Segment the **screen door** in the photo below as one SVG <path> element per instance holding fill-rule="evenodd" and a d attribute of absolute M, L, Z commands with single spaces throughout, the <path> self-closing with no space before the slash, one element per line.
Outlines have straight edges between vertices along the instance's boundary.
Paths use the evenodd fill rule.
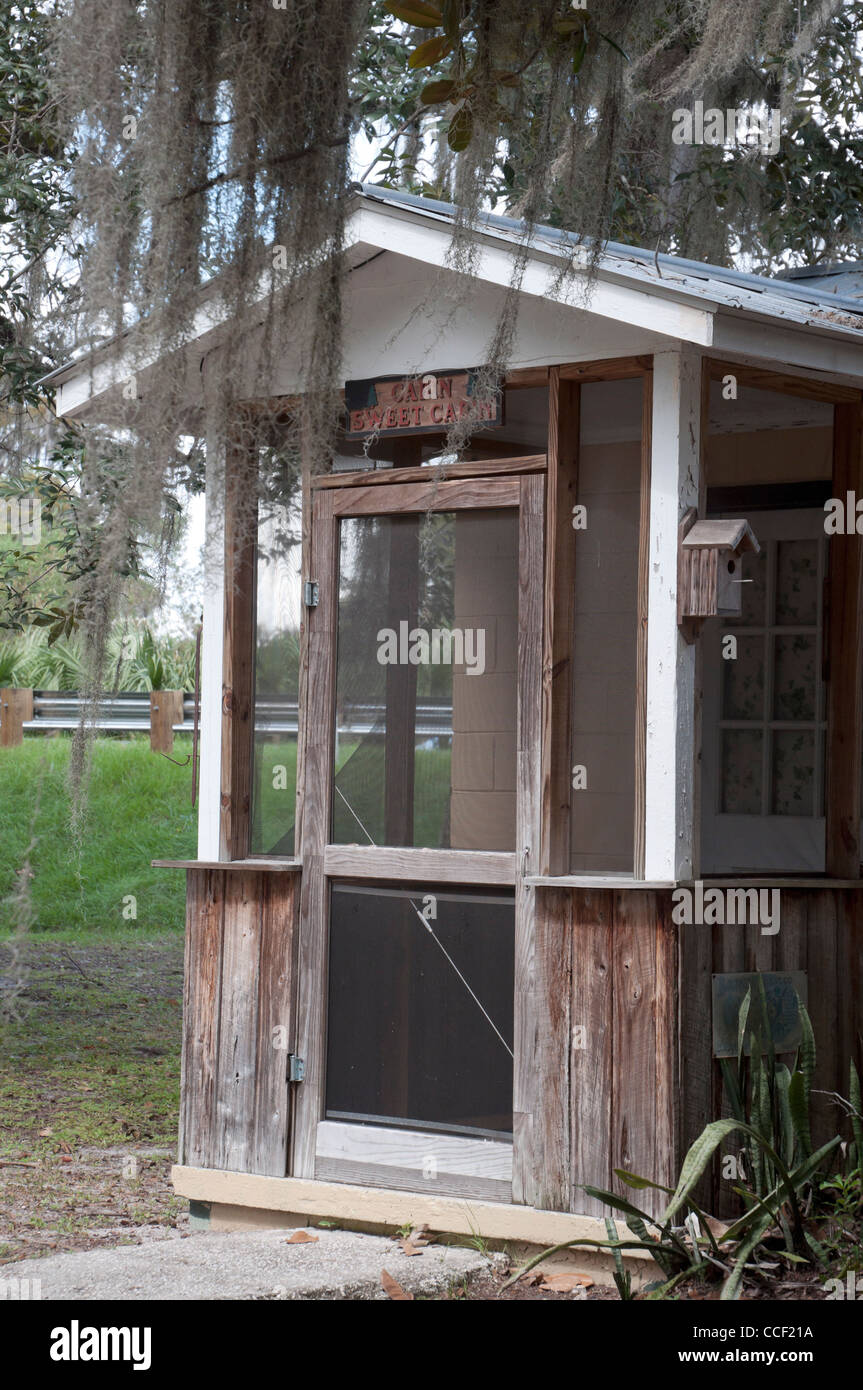
<path fill-rule="evenodd" d="M 344 488 L 318 500 L 313 547 L 331 556 L 332 602 L 321 623 L 320 672 L 310 669 L 310 682 L 328 686 L 331 716 L 318 731 L 327 781 L 321 812 L 323 879 L 301 934 L 320 925 L 307 991 L 317 990 L 318 1025 L 308 1033 L 308 1060 L 299 1123 L 308 1126 L 307 1164 L 315 1177 L 503 1200 L 511 1200 L 515 1037 L 516 865 L 521 815 L 517 770 L 522 708 L 518 691 L 525 652 L 541 644 L 541 623 L 525 639 L 524 598 L 530 567 L 541 565 L 541 547 L 526 546 L 521 516 L 525 485 L 541 499 L 542 480 L 532 477 Z"/>

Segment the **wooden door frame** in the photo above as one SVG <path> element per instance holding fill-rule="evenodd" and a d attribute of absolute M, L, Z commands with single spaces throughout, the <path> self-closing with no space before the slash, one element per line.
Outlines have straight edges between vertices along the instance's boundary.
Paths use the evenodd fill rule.
<path fill-rule="evenodd" d="M 536 1065 L 537 1034 L 534 961 L 535 889 L 525 881 L 538 865 L 541 797 L 540 760 L 543 593 L 544 475 L 534 457 L 523 474 L 494 477 L 495 469 L 472 464 L 476 477 L 439 480 L 431 475 L 411 482 L 370 483 L 355 475 L 338 488 L 332 483 L 314 490 L 309 577 L 319 584 L 318 605 L 308 611 L 308 687 L 303 756 L 302 884 L 298 928 L 297 1050 L 305 1062 L 305 1078 L 296 1095 L 289 1170 L 294 1177 L 315 1178 L 317 1126 L 324 1116 L 329 882 L 331 877 L 358 876 L 357 855 L 363 854 L 367 876 L 411 883 L 427 875 L 449 882 L 510 884 L 515 886 L 514 1086 L 513 1199 L 528 1201 L 534 1161 L 533 1112 L 538 1103 Z M 516 854 L 379 847 L 348 850 L 331 844 L 333 732 L 335 701 L 339 524 L 341 517 L 517 507 L 519 516 L 519 554 Z"/>

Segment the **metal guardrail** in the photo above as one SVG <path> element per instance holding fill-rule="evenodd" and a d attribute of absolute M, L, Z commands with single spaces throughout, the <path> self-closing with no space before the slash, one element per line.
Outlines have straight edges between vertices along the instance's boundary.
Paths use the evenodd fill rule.
<path fill-rule="evenodd" d="M 149 732 L 151 725 L 150 693 L 121 692 L 99 699 L 96 717 L 85 720 L 87 727 L 115 732 Z M 23 730 L 30 731 L 76 729 L 80 723 L 82 708 L 85 702 L 79 694 L 71 692 L 33 691 L 33 718 L 22 723 Z M 193 729 L 194 698 L 184 698 L 184 719 L 182 724 L 173 725 L 176 731 Z"/>
<path fill-rule="evenodd" d="M 96 717 L 85 721 L 88 728 L 109 732 L 150 732 L 150 698 L 148 693 L 120 692 L 99 700 Z M 79 726 L 83 701 L 79 694 L 72 692 L 33 691 L 33 718 L 22 722 L 24 731 L 74 730 Z M 369 735 L 377 729 L 384 733 L 385 707 L 380 703 L 345 704 L 339 712 L 338 737 Z M 258 733 L 298 734 L 298 706 L 296 702 L 264 700 L 256 702 L 255 729 Z M 449 737 L 452 733 L 452 705 L 442 703 L 424 703 L 417 706 L 416 734 L 421 737 Z M 186 695 L 183 701 L 183 720 L 172 725 L 174 733 L 193 732 L 194 696 Z"/>

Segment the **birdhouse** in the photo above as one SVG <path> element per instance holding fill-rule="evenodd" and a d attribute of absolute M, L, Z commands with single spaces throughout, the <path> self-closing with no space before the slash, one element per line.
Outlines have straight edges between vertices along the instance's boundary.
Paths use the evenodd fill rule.
<path fill-rule="evenodd" d="M 760 546 L 748 522 L 743 518 L 699 520 L 694 509 L 689 509 L 680 525 L 678 592 L 678 621 L 689 641 L 694 640 L 704 619 L 711 616 L 738 616 L 742 609 L 742 555 L 748 551 L 758 554 Z"/>

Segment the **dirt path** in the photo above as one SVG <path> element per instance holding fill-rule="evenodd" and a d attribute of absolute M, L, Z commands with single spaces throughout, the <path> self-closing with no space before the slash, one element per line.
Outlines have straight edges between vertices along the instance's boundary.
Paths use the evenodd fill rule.
<path fill-rule="evenodd" d="M 0 1263 L 61 1251 L 137 1241 L 186 1223 L 185 1204 L 174 1196 L 168 1180 L 176 1143 L 182 991 L 182 941 L 169 936 L 137 944 L 64 944 L 36 937 L 24 942 L 17 961 L 9 946 L 0 946 L 0 988 L 7 1007 L 2 1023 L 2 1057 L 0 1061 Z"/>

